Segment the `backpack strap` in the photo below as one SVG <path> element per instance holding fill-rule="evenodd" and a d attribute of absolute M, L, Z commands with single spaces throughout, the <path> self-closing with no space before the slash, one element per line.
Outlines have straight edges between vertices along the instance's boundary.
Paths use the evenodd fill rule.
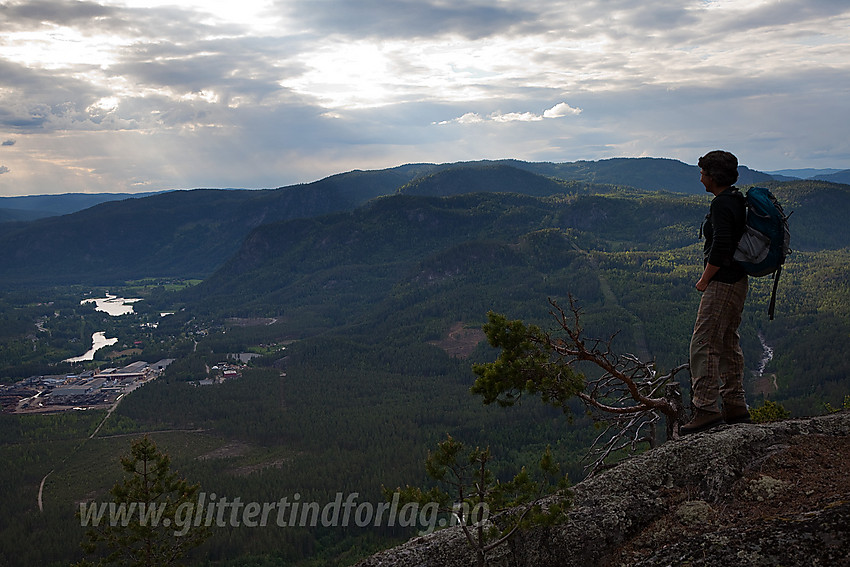
<path fill-rule="evenodd" d="M 771 297 L 768 310 L 769 320 L 773 320 L 775 311 L 776 295 L 778 283 L 781 272 L 782 266 L 780 265 L 777 269 L 773 276 L 773 280 L 774 280 Z"/>

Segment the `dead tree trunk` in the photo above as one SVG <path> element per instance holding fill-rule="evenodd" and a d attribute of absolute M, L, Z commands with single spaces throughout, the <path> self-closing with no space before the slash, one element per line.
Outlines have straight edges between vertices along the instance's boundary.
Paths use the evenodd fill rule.
<path fill-rule="evenodd" d="M 687 416 L 679 383 L 674 382 L 666 385 L 665 390 L 665 398 L 675 412 L 675 415 L 666 416 L 666 440 L 670 441 L 679 437 L 679 429 L 687 420 Z"/>

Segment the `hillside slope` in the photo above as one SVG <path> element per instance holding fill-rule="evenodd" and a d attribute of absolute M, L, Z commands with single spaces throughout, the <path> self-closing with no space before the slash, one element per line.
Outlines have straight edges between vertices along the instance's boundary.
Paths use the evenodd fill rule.
<path fill-rule="evenodd" d="M 277 315 L 305 308 L 317 312 L 334 310 L 339 315 L 357 313 L 356 320 L 375 317 L 374 305 L 414 287 L 422 290 L 415 295 L 447 294 L 441 283 L 453 282 L 457 286 L 472 285 L 484 297 L 491 289 L 473 283 L 486 274 L 491 286 L 500 281 L 504 290 L 525 287 L 527 297 L 548 271 L 552 276 L 582 256 L 581 247 L 603 249 L 605 242 L 652 250 L 692 244 L 696 233 L 678 231 L 680 225 L 696 226 L 703 213 L 701 204 L 686 196 L 645 197 L 641 195 L 614 197 L 580 196 L 573 199 L 541 199 L 515 194 L 480 193 L 443 198 L 397 195 L 376 200 L 353 212 L 268 224 L 257 228 L 247 237 L 239 252 L 208 280 L 186 294 L 194 307 L 212 306 L 246 315 L 257 315 L 277 305 Z M 550 285 L 563 285 L 565 281 L 552 278 Z"/>
<path fill-rule="evenodd" d="M 47 214 L 38 212 L 12 208 L 0 208 L 0 223 L 20 221 L 29 221 L 48 216 Z"/>
<path fill-rule="evenodd" d="M 484 192 L 506 192 L 534 196 L 544 196 L 575 191 L 580 184 L 561 181 L 520 168 L 499 163 L 479 164 L 459 165 L 448 169 L 439 169 L 432 173 L 417 178 L 399 188 L 398 192 L 403 194 L 425 196 L 445 196 Z"/>
<path fill-rule="evenodd" d="M 537 198 L 513 194 L 478 193 L 448 197 L 391 196 L 378 199 L 352 212 L 262 225 L 248 235 L 239 251 L 210 278 L 183 293 L 179 303 L 197 316 L 212 318 L 263 316 L 281 318 L 297 336 L 339 332 L 363 341 L 435 341 L 458 322 L 479 327 L 489 309 L 548 326 L 546 298 L 565 300 L 570 293 L 581 302 L 588 331 L 595 337 L 617 336 L 616 348 L 654 359 L 664 368 L 683 362 L 699 296 L 693 289 L 700 265 L 698 230 L 708 202 L 705 197 L 620 190 L 609 194 Z M 837 219 L 850 211 L 850 186 L 820 184 L 776 186 L 792 214 L 792 253 L 779 286 L 777 320 L 766 323 L 771 278 L 752 278 L 741 335 L 749 370 L 759 374 L 749 386 L 757 401 L 762 395 L 799 399 L 790 409 L 803 415 L 817 412 L 821 400 L 840 399 L 847 390 L 850 362 L 833 346 L 831 337 L 844 335 L 850 325 L 846 264 L 850 242 L 850 226 Z M 832 230 L 823 231 L 821 221 L 835 218 Z M 765 343 L 772 349 L 765 373 Z"/>
<path fill-rule="evenodd" d="M 614 158 L 595 161 L 582 161 L 563 163 L 533 163 L 514 161 L 501 162 L 539 174 L 559 179 L 591 183 L 624 186 L 651 191 L 666 191 L 691 194 L 704 194 L 704 189 L 699 180 L 699 168 L 673 159 L 644 157 L 646 158 Z M 774 180 L 771 175 L 752 170 L 743 165 L 738 167 L 739 173 L 738 185 L 743 186 Z"/>
<path fill-rule="evenodd" d="M 836 183 L 846 184 L 850 183 L 850 170 L 844 170 L 842 171 L 825 175 L 820 175 L 815 177 L 815 179 Z"/>

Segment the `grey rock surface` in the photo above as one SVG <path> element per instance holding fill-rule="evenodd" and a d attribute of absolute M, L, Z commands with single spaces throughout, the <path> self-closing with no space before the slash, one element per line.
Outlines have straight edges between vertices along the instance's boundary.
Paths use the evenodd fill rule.
<path fill-rule="evenodd" d="M 522 567 L 717 565 L 755 566 L 780 564 L 789 567 L 820 565 L 850 565 L 850 483 L 846 483 L 850 467 L 850 410 L 828 415 L 766 424 L 739 424 L 681 438 L 627 460 L 574 486 L 574 501 L 567 523 L 518 532 L 509 542 L 488 556 L 488 566 Z M 361 561 L 357 567 L 464 567 L 477 565 L 475 553 L 456 526 L 420 537 Z M 801 495 L 790 481 L 767 475 L 773 466 L 777 476 L 807 473 L 812 481 L 829 478 L 834 490 L 811 489 Z M 819 476 L 819 468 L 806 469 L 806 464 L 783 467 L 793 447 L 797 460 L 818 457 L 811 467 L 823 467 L 828 476 Z M 771 518 L 771 499 L 783 499 L 785 514 Z M 832 449 L 819 451 L 829 439 Z M 830 496 L 828 502 L 814 497 L 823 494 Z"/>

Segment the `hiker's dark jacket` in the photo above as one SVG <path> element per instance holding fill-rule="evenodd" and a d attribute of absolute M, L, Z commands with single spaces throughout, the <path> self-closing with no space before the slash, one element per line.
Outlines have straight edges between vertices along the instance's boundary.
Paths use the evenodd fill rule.
<path fill-rule="evenodd" d="M 746 220 L 746 210 L 744 196 L 734 187 L 733 187 L 714 197 L 711 203 L 710 210 L 702 227 L 702 231 L 705 238 L 704 251 L 704 261 L 721 268 L 711 280 L 725 283 L 735 283 L 747 274 L 733 258 L 737 244 L 744 232 Z"/>

